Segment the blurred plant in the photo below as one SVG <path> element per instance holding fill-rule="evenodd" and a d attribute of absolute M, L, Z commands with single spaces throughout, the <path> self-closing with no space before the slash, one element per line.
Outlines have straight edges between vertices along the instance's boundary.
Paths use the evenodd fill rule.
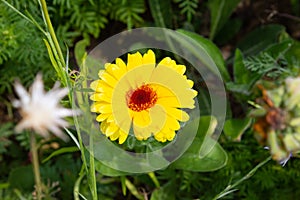
<path fill-rule="evenodd" d="M 3 157 L 2 159 L 3 152 L 4 154 L 7 150 L 6 147 L 11 144 L 11 140 L 9 140 L 9 136 L 11 136 L 14 132 L 12 130 L 13 124 L 11 123 L 4 123 L 6 124 L 1 124 L 0 127 L 0 161 L 2 161 Z"/>
<path fill-rule="evenodd" d="M 185 14 L 188 22 L 191 22 L 192 20 L 193 15 L 196 13 L 196 9 L 198 8 L 198 2 L 199 4 L 198 0 L 174 0 L 175 3 L 180 4 L 178 5 L 181 10 L 180 11 L 181 14 Z"/>
<path fill-rule="evenodd" d="M 58 83 L 49 92 L 45 93 L 42 78 L 39 73 L 36 78 L 30 89 L 29 94 L 22 85 L 18 81 L 15 85 L 16 92 L 20 99 L 13 102 L 14 106 L 20 109 L 20 113 L 23 118 L 16 127 L 16 131 L 20 132 L 25 129 L 30 129 L 35 131 L 35 133 L 43 137 L 49 137 L 48 131 L 50 131 L 59 137 L 65 140 L 67 139 L 65 135 L 61 132 L 60 127 L 64 127 L 68 125 L 67 122 L 62 119 L 64 117 L 71 116 L 76 113 L 71 110 L 63 108 L 58 105 L 59 101 L 68 93 L 68 89 L 58 89 Z M 36 186 L 36 195 L 38 200 L 42 199 L 43 195 L 43 183 L 41 182 L 38 155 L 38 146 L 36 142 L 36 138 L 35 134 L 31 131 L 30 138 L 30 150 L 32 154 L 32 159 L 34 171 Z"/>
<path fill-rule="evenodd" d="M 14 91 L 12 87 L 15 77 L 19 77 L 25 86 L 29 86 L 37 72 L 42 72 L 47 80 L 51 82 L 51 77 L 53 77 L 53 71 L 47 54 L 47 50 L 44 48 L 44 44 L 41 38 L 41 33 L 33 26 L 2 2 L 0 5 L 0 12 L 3 13 L 0 17 L 0 81 L 0 94 L 6 93 L 10 94 Z M 31 2 L 28 6 L 32 9 L 35 4 Z M 38 67 L 35 63 L 39 63 Z M 1 99 L 5 97 L 1 95 Z"/>
<path fill-rule="evenodd" d="M 111 17 L 114 19 L 115 19 L 127 24 L 127 29 L 132 29 L 133 26 L 139 24 L 141 24 L 143 22 L 143 18 L 140 16 L 139 15 L 145 12 L 145 4 L 144 0 L 122 0 L 121 3 L 117 0 L 118 1 L 113 1 L 114 3 L 114 5 L 112 5 Z"/>
<path fill-rule="evenodd" d="M 266 145 L 269 149 L 273 159 L 284 164 L 288 161 L 288 159 L 300 150 L 300 93 L 299 95 L 300 78 L 287 77 L 283 82 L 276 83 L 262 82 L 258 87 L 261 91 L 261 97 L 257 98 L 256 103 L 257 108 L 251 111 L 250 115 L 256 118 L 256 122 L 253 126 L 257 138 L 262 145 Z"/>

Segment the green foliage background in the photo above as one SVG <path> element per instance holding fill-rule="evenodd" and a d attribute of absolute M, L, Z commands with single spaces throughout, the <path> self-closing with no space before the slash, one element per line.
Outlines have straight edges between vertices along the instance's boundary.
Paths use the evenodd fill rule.
<path fill-rule="evenodd" d="M 120 31 L 139 27 L 152 26 L 180 29 L 191 32 L 189 36 L 197 42 L 203 42 L 199 35 L 211 39 L 206 44 L 221 68 L 225 69 L 222 74 L 229 94 L 228 119 L 244 119 L 250 107 L 247 101 L 254 100 L 252 88 L 259 79 L 279 79 L 287 76 L 299 74 L 300 58 L 300 42 L 292 34 L 291 24 L 284 24 L 279 20 L 275 24 L 269 25 L 272 21 L 252 26 L 251 30 L 247 30 L 247 19 L 238 13 L 243 1 L 213 0 L 209 1 L 183 0 L 55 0 L 47 2 L 51 19 L 61 46 L 65 54 L 70 50 L 70 68 L 75 70 L 79 68 L 76 62 L 74 46 L 80 41 L 87 41 L 91 46 Z M 1 1 L 0 6 L 0 106 L 1 110 L 0 135 L 0 199 L 17 199 L 23 197 L 30 200 L 33 186 L 30 159 L 28 155 L 29 144 L 28 139 L 28 133 L 16 136 L 13 129 L 18 117 L 13 111 L 9 102 L 13 94 L 13 83 L 17 76 L 25 86 L 29 86 L 38 72 L 42 72 L 46 87 L 50 88 L 57 78 L 48 56 L 42 33 L 34 26 L 21 17 Z M 150 200 L 168 199 L 211 199 L 229 185 L 240 179 L 259 163 L 269 156 L 269 152 L 257 143 L 248 122 L 242 127 L 233 127 L 233 132 L 222 134 L 219 142 L 228 154 L 228 161 L 226 166 L 219 170 L 211 172 L 195 172 L 170 168 L 155 172 L 161 187 L 157 187 L 148 175 L 133 175 L 127 176 L 130 182 L 143 191 Z M 284 167 L 273 161 L 268 163 L 257 171 L 253 177 L 239 185 L 236 191 L 228 195 L 223 199 L 297 199 L 300 195 L 300 159 L 292 158 Z M 81 158 L 77 152 L 60 154 L 44 163 L 41 170 L 44 181 L 49 183 L 49 199 L 67 199 L 73 195 L 73 188 L 81 169 Z M 122 189 L 122 176 L 110 177 L 98 173 L 97 178 L 97 187 L 100 199 L 138 199 L 132 191 L 125 193 Z M 30 15 L 41 24 L 43 24 L 38 1 L 11 0 L 7 1 L 25 14 Z M 65 143 L 55 138 L 42 144 L 46 147 L 41 153 L 41 157 L 45 158 L 55 151 L 51 144 L 58 144 L 60 148 L 73 146 L 73 142 Z M 300 8 L 298 1 L 290 0 L 288 3 L 291 8 L 288 13 L 299 20 Z M 218 48 L 230 46 L 230 56 L 224 61 Z M 89 199 L 88 180 L 83 180 L 80 192 Z M 202 84 L 199 77 L 195 82 L 196 87 Z M 250 1 L 254 5 L 262 5 L 257 1 Z M 25 180 L 24 185 L 17 180 L 21 178 Z M 299 21 L 294 22 L 299 28 Z"/>

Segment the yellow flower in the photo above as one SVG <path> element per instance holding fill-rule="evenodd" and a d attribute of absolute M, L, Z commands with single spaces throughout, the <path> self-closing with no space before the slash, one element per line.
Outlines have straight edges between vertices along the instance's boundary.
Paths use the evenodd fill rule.
<path fill-rule="evenodd" d="M 180 129 L 179 121 L 185 122 L 189 119 L 189 115 L 179 108 L 189 108 L 191 109 L 195 107 L 193 98 L 198 94 L 193 88 L 193 81 L 187 79 L 184 74 L 186 69 L 185 65 L 178 65 L 175 61 L 168 57 L 164 58 L 157 66 L 155 56 L 152 50 L 150 50 L 142 56 L 139 52 L 132 54 L 128 54 L 127 66 L 122 59 L 117 58 L 114 64 L 109 63 L 105 64 L 105 70 L 99 70 L 99 79 L 91 83 L 91 87 L 94 91 L 90 98 L 94 102 L 91 107 L 91 112 L 99 113 L 96 120 L 101 123 L 100 130 L 113 141 L 118 139 L 120 144 L 124 143 L 129 133 L 131 126 L 135 136 L 138 140 L 146 140 L 153 135 L 156 140 L 161 142 L 172 141 L 175 136 L 175 131 Z"/>

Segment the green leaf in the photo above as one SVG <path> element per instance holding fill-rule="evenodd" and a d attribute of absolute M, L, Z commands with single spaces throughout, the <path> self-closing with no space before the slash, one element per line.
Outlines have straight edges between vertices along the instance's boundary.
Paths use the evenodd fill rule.
<path fill-rule="evenodd" d="M 149 4 L 151 13 L 153 18 L 154 18 L 155 24 L 157 27 L 172 28 L 172 16 L 173 16 L 171 8 L 172 8 L 170 0 L 162 0 L 164 1 L 156 0 L 149 0 Z"/>
<path fill-rule="evenodd" d="M 238 43 L 237 48 L 238 48 L 243 52 L 245 56 L 254 55 L 266 49 L 278 41 L 280 35 L 285 32 L 285 27 L 281 25 L 273 24 L 271 25 L 261 26 L 253 31 L 246 35 L 245 38 Z"/>
<path fill-rule="evenodd" d="M 201 158 L 199 152 L 202 142 L 197 138 L 196 137 L 193 143 L 189 149 L 177 160 L 170 166 L 174 167 L 175 169 L 179 169 L 198 172 L 206 172 L 218 170 L 226 165 L 228 158 L 227 154 L 226 153 L 220 145 L 220 144 L 210 138 L 207 138 L 206 142 L 208 146 L 214 145 L 213 147 L 208 154 Z"/>
<path fill-rule="evenodd" d="M 224 166 L 227 162 L 227 154 L 223 149 L 212 137 L 213 134 L 217 125 L 216 117 L 208 116 L 204 116 L 199 119 L 196 119 L 185 126 L 182 131 L 195 131 L 195 127 L 199 127 L 197 134 L 193 142 L 186 152 L 177 160 L 171 164 L 171 168 L 188 170 L 191 171 L 203 172 L 212 171 L 216 170 Z"/>
<path fill-rule="evenodd" d="M 52 153 L 50 154 L 52 155 L 50 155 L 41 162 L 44 163 L 51 159 L 53 157 L 66 153 L 71 153 L 76 152 L 80 150 L 77 146 L 72 146 L 74 147 L 64 147 L 57 150 Z"/>
<path fill-rule="evenodd" d="M 287 39 L 283 41 L 272 45 L 267 48 L 264 52 L 270 54 L 273 58 L 277 58 L 277 59 L 288 51 L 293 45 L 294 41 L 291 39 Z"/>
<path fill-rule="evenodd" d="M 250 89 L 260 77 L 259 75 L 252 73 L 247 69 L 244 63 L 244 60 L 242 52 L 238 49 L 236 49 L 235 54 L 234 64 L 233 67 L 234 79 L 235 83 L 248 85 L 247 86 L 247 88 Z"/>
<path fill-rule="evenodd" d="M 226 67 L 225 64 L 223 57 L 220 51 L 216 45 L 214 43 L 198 34 L 184 30 L 180 29 L 177 32 L 189 38 L 191 43 L 194 45 L 187 48 L 191 48 L 187 49 L 192 52 L 199 52 L 199 50 L 193 49 L 191 49 L 192 47 L 196 46 L 206 51 L 207 55 L 214 61 L 220 72 L 222 76 L 222 77 L 225 81 L 229 81 L 230 77 Z M 203 61 L 208 67 L 210 66 L 208 62 L 209 61 Z M 212 68 L 212 72 L 216 70 Z M 201 61 L 204 58 L 200 58 Z"/>
<path fill-rule="evenodd" d="M 86 38 L 76 43 L 74 51 L 75 55 L 75 58 L 78 65 L 81 65 L 85 56 L 86 52 L 86 47 L 90 45 L 90 43 L 89 38 Z"/>
<path fill-rule="evenodd" d="M 248 79 L 248 74 L 249 72 L 245 66 L 243 62 L 243 56 L 242 52 L 238 49 L 236 49 L 235 53 L 235 57 L 234 61 L 233 70 L 234 79 L 235 83 L 242 84 L 246 83 Z"/>
<path fill-rule="evenodd" d="M 125 178 L 125 182 L 126 186 L 133 196 L 136 196 L 134 197 L 140 200 L 143 200 L 144 198 L 133 183 L 130 182 L 129 179 Z"/>
<path fill-rule="evenodd" d="M 215 36 L 218 32 L 224 25 L 227 21 L 230 16 L 240 1 L 241 0 L 211 0 L 209 1 L 208 2 L 208 6 L 210 10 L 211 14 L 211 23 L 210 39 L 213 40 Z"/>
<path fill-rule="evenodd" d="M 286 52 L 285 57 L 287 61 L 290 65 L 294 65 L 296 69 L 300 70 L 299 69 L 299 64 L 300 60 L 299 62 L 300 54 L 300 42 L 295 40 L 294 39 L 292 47 Z"/>
<path fill-rule="evenodd" d="M 246 131 L 245 130 L 249 128 L 251 124 L 251 118 L 247 118 L 243 119 L 230 119 L 225 122 L 223 132 L 224 130 L 225 135 L 231 139 L 231 140 L 240 141 L 241 139 L 242 134 Z"/>
<path fill-rule="evenodd" d="M 244 60 L 242 52 L 238 49 L 236 49 L 235 54 L 233 69 L 234 82 L 227 82 L 226 84 L 226 88 L 231 91 L 237 93 L 243 94 L 245 95 L 249 95 L 251 89 L 256 82 L 261 76 L 261 75 L 251 72 L 247 69 L 243 61 Z"/>
<path fill-rule="evenodd" d="M 120 178 L 122 191 L 123 195 L 126 196 L 126 190 L 127 192 L 126 188 L 127 190 L 126 183 L 126 177 L 125 176 L 121 176 Z"/>
<path fill-rule="evenodd" d="M 175 200 L 175 194 L 174 189 L 175 191 L 175 185 L 173 181 L 169 181 L 169 182 L 165 184 L 165 185 L 158 189 L 154 190 L 154 191 L 151 195 L 151 196 L 150 200 Z"/>

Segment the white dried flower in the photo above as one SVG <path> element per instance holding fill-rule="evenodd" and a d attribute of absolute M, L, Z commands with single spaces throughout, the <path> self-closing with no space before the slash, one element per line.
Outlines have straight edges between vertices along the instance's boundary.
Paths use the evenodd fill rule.
<path fill-rule="evenodd" d="M 20 132 L 25 129 L 32 129 L 38 134 L 44 137 L 49 137 L 49 130 L 58 137 L 66 141 L 68 139 L 66 135 L 60 130 L 61 127 L 65 127 L 69 124 L 62 118 L 69 116 L 73 116 L 73 114 L 77 114 L 78 112 L 60 106 L 59 102 L 68 92 L 68 88 L 59 88 L 59 83 L 57 82 L 51 90 L 47 92 L 44 91 L 44 85 L 42 79 L 42 75 L 38 74 L 34 82 L 27 93 L 26 89 L 17 81 L 14 86 L 19 99 L 13 101 L 13 106 L 19 108 L 22 119 L 16 127 L 16 131 Z"/>

